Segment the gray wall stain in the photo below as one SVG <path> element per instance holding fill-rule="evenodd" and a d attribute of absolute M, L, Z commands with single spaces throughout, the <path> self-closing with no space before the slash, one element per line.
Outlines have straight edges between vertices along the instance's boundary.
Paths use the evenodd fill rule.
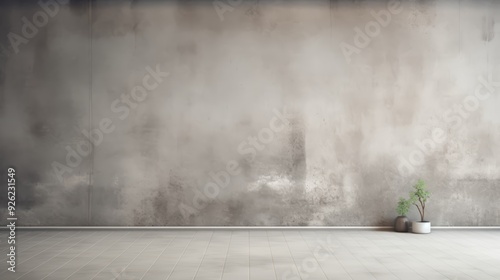
<path fill-rule="evenodd" d="M 64 7 L 25 44 L 19 46 L 20 52 L 0 56 L 0 168 L 15 167 L 19 172 L 18 205 L 19 223 L 23 225 L 327 225 L 390 225 L 396 215 L 395 208 L 399 196 L 406 196 L 418 178 L 426 179 L 433 194 L 426 215 L 434 225 L 499 225 L 500 217 L 500 146 L 499 87 L 473 111 L 460 111 L 467 96 L 473 95 L 480 76 L 497 81 L 500 73 L 500 55 L 491 51 L 500 47 L 494 28 L 500 16 L 491 12 L 500 8 L 500 2 L 480 1 L 462 3 L 459 17 L 458 5 L 451 1 L 404 1 L 402 13 L 391 15 L 390 22 L 348 61 L 339 46 L 341 42 L 354 44 L 355 28 L 364 29 L 376 13 L 388 8 L 385 1 L 246 1 L 225 13 L 222 22 L 210 1 L 135 1 L 111 2 L 93 1 L 92 22 L 89 26 L 87 5 L 74 1 Z M 87 138 L 80 131 L 98 128 L 103 118 L 110 118 L 115 130 L 103 136 L 103 141 L 59 182 L 54 174 L 52 162 L 66 163 L 67 147 L 74 149 Z M 110 106 L 143 82 L 147 66 L 155 69 L 156 65 L 171 74 L 122 118 Z M 32 5 L 0 5 L 0 50 L 11 49 L 7 33 L 22 34 L 23 15 L 30 19 L 40 8 L 34 0 Z M 270 127 L 276 111 L 287 107 L 289 125 L 274 133 L 270 141 L 253 146 L 248 140 Z M 237 162 L 239 171 L 230 176 L 214 197 L 198 200 L 209 184 L 221 179 L 231 161 Z M 412 174 L 401 174 L 397 168 L 416 150 L 425 154 L 423 164 L 414 166 Z M 446 139 L 427 154 L 418 146 L 431 137 L 434 127 L 446 131 Z M 89 175 L 92 171 L 92 221 L 87 221 Z M 194 212 L 182 212 L 185 207 L 196 208 L 195 203 L 203 204 Z M 6 204 L 6 192 L 0 192 L 0 203 Z M 414 208 L 409 218 L 418 218 Z M 5 208 L 0 208 L 0 216 L 6 216 Z M 90 49 L 89 27 L 93 29 Z"/>

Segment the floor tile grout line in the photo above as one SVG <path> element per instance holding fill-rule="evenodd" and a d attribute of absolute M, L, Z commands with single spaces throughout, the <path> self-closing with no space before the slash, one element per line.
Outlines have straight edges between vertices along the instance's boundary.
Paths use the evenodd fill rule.
<path fill-rule="evenodd" d="M 143 248 L 129 263 L 126 267 L 122 269 L 119 274 L 118 277 L 116 277 L 113 279 L 120 279 L 119 277 L 136 259 L 152 244 L 154 240 L 151 240 L 148 244 L 148 245 Z"/>
<path fill-rule="evenodd" d="M 342 263 L 343 262 L 340 262 L 339 258 L 334 254 L 333 253 L 333 257 L 336 259 L 338 263 L 342 268 L 347 275 L 351 280 L 354 280 L 349 272 Z M 321 262 L 319 265 L 321 266 Z"/>
<path fill-rule="evenodd" d="M 64 238 L 64 239 L 59 241 L 54 244 L 51 245 L 51 247 L 45 249 L 39 252 L 35 255 L 18 263 L 19 265 L 25 263 L 29 260 L 39 255 L 48 250 L 52 247 L 61 243 L 63 243 L 68 240 L 69 240 L 79 233 L 81 233 L 81 231 L 78 231 L 69 236 Z"/>
<path fill-rule="evenodd" d="M 313 248 L 312 255 L 313 257 L 317 263 L 326 279 L 328 279 L 328 277 L 322 267 L 320 263 L 317 259 L 315 255 L 314 254 L 314 250 Z M 304 238 L 301 231 L 299 231 L 299 233 L 301 237 L 304 241 L 305 242 L 307 247 L 309 248 L 307 249 L 311 249 L 307 243 L 307 242 Z"/>
<path fill-rule="evenodd" d="M 111 232 L 109 233 L 100 239 L 93 245 L 89 247 L 85 250 L 81 252 L 71 259 L 67 261 L 63 264 L 57 268 L 49 274 L 44 277 L 45 278 L 39 279 L 42 280 L 46 278 L 63 267 L 67 264 L 69 263 L 78 257 L 82 254 L 86 252 L 92 248 L 97 245 L 98 242 L 100 242 L 106 238 L 111 234 Z"/>
<path fill-rule="evenodd" d="M 205 247 L 205 251 L 202 257 L 202 259 L 199 265 L 193 278 L 193 280 L 195 279 L 199 271 L 204 259 L 205 259 L 206 254 L 211 243 L 212 238 L 214 234 L 214 233 L 215 232 L 211 231 L 212 234 L 211 235 L 208 243 L 206 249 Z"/>
<path fill-rule="evenodd" d="M 193 235 L 184 249 L 181 255 L 178 259 L 171 271 L 165 280 L 168 280 L 175 270 L 179 262 L 185 253 L 187 249 L 195 237 L 196 236 L 196 232 L 195 234 L 193 234 Z"/>
<path fill-rule="evenodd" d="M 455 258 L 455 260 L 460 261 L 460 262 L 465 264 L 464 262 L 457 258 Z M 438 248 L 436 249 L 439 250 L 440 252 L 447 253 L 442 250 Z M 495 276 L 488 274 L 490 273 L 483 272 L 486 274 L 492 277 L 493 277 Z M 439 238 L 437 239 L 443 239 L 441 238 L 437 237 Z M 470 275 L 470 276 L 474 278 L 474 277 Z M 455 269 L 457 268 L 455 267 L 454 267 Z M 465 274 L 469 275 L 466 273 L 465 273 Z M 440 274 L 442 274 L 441 272 Z"/>
<path fill-rule="evenodd" d="M 170 245 L 176 238 L 176 236 L 175 235 L 165 247 L 155 260 L 147 270 L 142 276 L 139 280 L 142 280 L 148 273 L 151 269 L 156 263 L 159 259 L 164 253 Z"/>
<path fill-rule="evenodd" d="M 376 256 L 372 254 L 373 253 L 367 250 L 367 251 L 372 257 L 375 260 L 382 266 L 386 268 L 387 272 L 388 271 L 397 278 L 401 278 L 395 274 L 390 268 L 385 265 L 387 264 L 382 263 Z M 379 244 L 374 243 L 374 246 L 378 248 L 381 251 L 383 251 Z M 405 265 L 405 264 L 398 261 L 399 263 L 409 269 L 411 269 L 411 268 Z"/>
<path fill-rule="evenodd" d="M 21 255 L 20 254 L 25 252 L 30 249 L 37 246 L 43 242 L 44 241 L 52 238 L 56 236 L 62 232 L 61 230 L 61 232 L 57 232 L 57 233 L 46 238 L 37 242 L 37 243 L 25 249 L 21 250 L 18 252 L 16 252 L 17 255 Z M 4 258 L 4 259 L 0 261 L 0 262 L 4 262 L 9 258 Z M 1 272 L 0 275 L 2 274 Z"/>
<path fill-rule="evenodd" d="M 144 231 L 143 233 L 132 241 L 128 247 L 112 260 L 110 263 L 105 266 L 99 271 L 91 278 L 90 278 L 91 280 L 94 279 L 111 264 L 121 256 L 134 245 L 135 242 L 142 237 L 145 233 Z"/>
<path fill-rule="evenodd" d="M 354 279 L 345 267 L 340 261 L 338 257 L 334 254 L 333 255 L 337 261 L 344 271 L 348 276 L 351 280 L 355 280 Z"/>
<path fill-rule="evenodd" d="M 373 278 L 373 279 L 377 279 L 376 278 L 366 265 L 363 262 L 355 253 L 348 249 L 351 253 L 357 260 L 366 270 Z M 353 241 L 359 246 L 357 247 L 361 247 L 361 245 L 358 240 L 359 239 L 353 239 Z M 384 267 L 385 269 L 385 266 Z"/>
<path fill-rule="evenodd" d="M 482 247 L 477 241 L 473 244 L 471 244 L 468 246 L 463 246 L 462 243 L 464 242 L 457 242 L 453 240 L 458 238 L 462 241 L 465 239 L 461 236 L 456 236 L 455 234 L 456 237 L 450 240 L 456 245 L 454 246 L 460 246 L 459 248 L 460 250 L 465 249 L 469 251 L 473 251 L 479 253 L 483 253 L 483 251 L 475 248 L 476 246 L 480 246 Z M 459 258 L 455 258 L 458 260 L 462 262 L 465 262 L 461 259 Z M 467 241 L 469 241 L 466 243 L 470 243 L 472 241 L 468 239 Z M 448 241 L 451 239 L 449 238 L 445 240 Z M 444 238 L 438 238 L 441 240 Z M 439 251 L 443 252 L 442 250 Z M 472 250 L 471 249 L 472 247 Z"/>
<path fill-rule="evenodd" d="M 34 239 L 35 237 L 39 235 L 43 232 L 48 232 L 46 231 L 39 231 L 38 233 L 32 236 L 28 236 L 28 239 L 24 240 L 21 239 L 25 237 L 21 237 L 20 234 L 16 234 L 16 242 L 20 244 L 22 243 L 26 243 L 30 240 Z M 6 242 L 4 246 L 3 242 L 1 245 L 0 243 L 0 249 L 5 250 L 7 250 L 11 245 Z M 6 236 L 7 238 L 4 239 L 7 239 L 8 237 L 9 235 L 8 231 L 7 233 Z M 27 232 L 26 234 L 28 234 Z M 24 236 L 24 233 L 23 234 Z M 3 238 L 2 239 L 3 241 Z"/>
<path fill-rule="evenodd" d="M 22 264 L 26 263 L 29 260 L 41 254 L 50 248 L 51 247 L 49 247 L 36 254 L 35 255 L 23 260 L 24 261 L 20 261 L 15 265 L 20 266 Z M 66 240 L 71 237 L 80 232 L 79 230 L 78 232 L 74 233 L 71 235 L 56 243 L 51 246 L 53 246 L 62 242 Z M 2 274 L 7 273 L 7 271 L 3 271 L 5 272 L 0 273 L 0 275 L 4 275 Z"/>
<path fill-rule="evenodd" d="M 224 273 L 227 260 L 227 258 L 231 242 L 232 240 L 233 232 L 231 229 L 230 233 L 231 233 L 229 242 L 227 248 L 225 258 L 223 265 L 221 277 L 222 280 Z"/>
<path fill-rule="evenodd" d="M 75 243 L 70 247 L 67 248 L 61 252 L 58 253 L 37 266 L 33 268 L 29 271 L 23 274 L 16 279 L 19 279 L 35 270 L 37 268 L 45 264 L 54 258 L 77 246 L 77 244 L 78 244 L 92 237 L 95 233 L 94 231 L 92 234 L 88 236 L 84 236 L 81 240 Z"/>
<path fill-rule="evenodd" d="M 426 266 L 427 266 L 436 272 L 449 279 L 447 276 L 443 275 L 431 267 L 421 261 L 422 260 L 417 259 L 406 251 L 407 250 L 402 249 L 402 253 L 403 252 L 419 262 L 420 263 Z M 420 273 L 410 266 L 409 266 L 405 264 L 404 265 L 411 270 L 416 274 L 420 276 L 421 278 L 426 279 L 426 277 Z M 394 244 L 394 240 L 392 240 L 393 245 Z M 406 241 L 405 243 L 407 243 Z"/>
<path fill-rule="evenodd" d="M 124 235 L 119 239 L 118 239 L 110 245 L 100 253 L 96 256 L 90 260 L 85 264 L 81 267 L 65 278 L 65 280 L 69 279 L 70 278 L 74 275 L 84 267 L 89 264 L 94 260 L 103 254 L 107 249 L 111 248 L 114 244 L 118 243 L 121 239 L 130 234 L 132 232 L 128 232 L 128 233 Z"/>
<path fill-rule="evenodd" d="M 286 237 L 283 232 L 282 232 L 284 240 L 291 257 L 293 261 L 295 266 L 295 270 L 296 270 L 298 274 L 297 276 L 301 279 L 303 279 L 301 274 L 300 273 L 299 269 L 297 265 L 297 261 L 296 263 L 295 258 L 292 253 L 287 239 L 286 238 Z"/>
<path fill-rule="evenodd" d="M 449 279 L 453 279 L 448 277 L 449 276 L 444 275 L 439 271 L 431 267 L 433 270 L 440 274 L 444 277 Z M 425 279 L 425 277 L 426 276 L 422 275 L 413 269 L 411 268 L 416 273 L 420 275 Z M 417 259 L 420 262 L 426 264 L 424 265 L 429 266 L 416 257 L 413 258 Z M 442 251 L 437 248 L 436 249 L 438 250 L 442 252 Z M 439 237 L 438 238 L 439 240 Z"/>
<path fill-rule="evenodd" d="M 29 238 L 25 240 L 22 240 L 23 243 L 35 238 L 37 236 L 41 234 L 41 233 L 45 233 L 49 231 L 43 230 L 41 231 L 40 231 L 36 234 L 32 236 L 29 236 Z M 16 240 L 20 239 L 20 234 L 16 234 Z M 26 234 L 29 234 L 27 231 Z M 24 234 L 24 230 L 22 233 Z M 8 237 L 8 234 L 7 235 Z"/>
<path fill-rule="evenodd" d="M 273 271 L 274 269 L 276 279 L 279 280 L 277 273 L 278 273 L 276 269 L 274 258 L 270 242 L 269 237 L 269 236 L 266 231 L 267 241 L 268 241 L 268 245 L 271 255 L 271 257 L 273 265 Z"/>
<path fill-rule="evenodd" d="M 250 280 L 251 274 L 250 263 L 251 265 L 251 249 L 250 236 L 250 232 L 248 232 L 248 277 L 249 277 L 248 279 Z"/>
<path fill-rule="evenodd" d="M 433 267 L 424 262 L 417 257 L 414 257 L 414 259 L 418 260 L 418 261 L 431 269 L 440 274 L 447 279 L 451 279 L 449 280 L 453 279 L 443 274 L 439 271 L 437 270 Z M 412 270 L 416 273 L 420 275 L 424 278 L 426 277 L 423 275 L 422 275 L 413 269 Z"/>
<path fill-rule="evenodd" d="M 353 256 L 360 265 L 365 268 L 366 272 L 370 275 L 371 275 L 373 279 L 376 279 L 372 272 L 369 271 L 368 267 L 361 261 L 359 256 L 354 252 L 353 252 L 349 245 L 344 245 L 344 246 L 349 253 Z M 350 237 L 350 242 L 355 242 L 358 246 L 360 245 L 357 239 Z M 351 272 L 347 271 L 350 276 L 350 277 L 354 279 Z"/>

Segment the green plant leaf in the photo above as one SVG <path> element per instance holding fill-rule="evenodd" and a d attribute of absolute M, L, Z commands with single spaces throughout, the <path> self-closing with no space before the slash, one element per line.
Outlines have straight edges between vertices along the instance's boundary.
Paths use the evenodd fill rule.
<path fill-rule="evenodd" d="M 396 208 L 396 210 L 399 216 L 406 216 L 409 211 L 409 209 L 411 205 L 410 200 L 407 200 L 401 197 L 400 196 L 398 204 Z"/>
<path fill-rule="evenodd" d="M 427 186 L 425 182 L 421 179 L 419 180 L 418 180 L 417 184 L 413 186 L 414 190 L 410 192 L 410 200 L 409 198 L 410 203 L 416 206 L 419 211 L 420 216 L 422 221 L 424 220 L 425 212 L 425 206 L 427 201 L 430 197 L 430 193 L 427 189 Z"/>

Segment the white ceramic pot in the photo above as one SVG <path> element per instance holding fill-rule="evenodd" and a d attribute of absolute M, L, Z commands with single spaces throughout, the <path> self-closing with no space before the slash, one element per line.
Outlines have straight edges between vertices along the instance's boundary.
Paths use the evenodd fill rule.
<path fill-rule="evenodd" d="M 412 232 L 415 233 L 430 233 L 431 231 L 431 222 L 427 221 L 419 222 L 421 221 L 413 221 L 412 224 Z"/>

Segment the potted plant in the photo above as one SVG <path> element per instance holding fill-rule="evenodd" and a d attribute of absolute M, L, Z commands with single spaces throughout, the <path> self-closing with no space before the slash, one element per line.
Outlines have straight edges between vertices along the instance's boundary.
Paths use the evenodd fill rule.
<path fill-rule="evenodd" d="M 403 198 L 400 198 L 398 204 L 396 208 L 396 210 L 399 216 L 397 217 L 395 221 L 394 228 L 396 232 L 407 232 L 408 230 L 409 225 L 409 221 L 407 217 L 406 216 L 409 210 L 410 206 L 410 201 Z"/>
<path fill-rule="evenodd" d="M 415 205 L 419 212 L 420 216 L 420 221 L 412 221 L 412 233 L 431 233 L 431 224 L 429 221 L 425 221 L 425 211 L 426 203 L 430 196 L 430 194 L 427 190 L 427 186 L 423 180 L 419 180 L 415 186 L 414 185 L 414 190 L 410 192 L 410 198 L 409 200 L 411 204 Z"/>

